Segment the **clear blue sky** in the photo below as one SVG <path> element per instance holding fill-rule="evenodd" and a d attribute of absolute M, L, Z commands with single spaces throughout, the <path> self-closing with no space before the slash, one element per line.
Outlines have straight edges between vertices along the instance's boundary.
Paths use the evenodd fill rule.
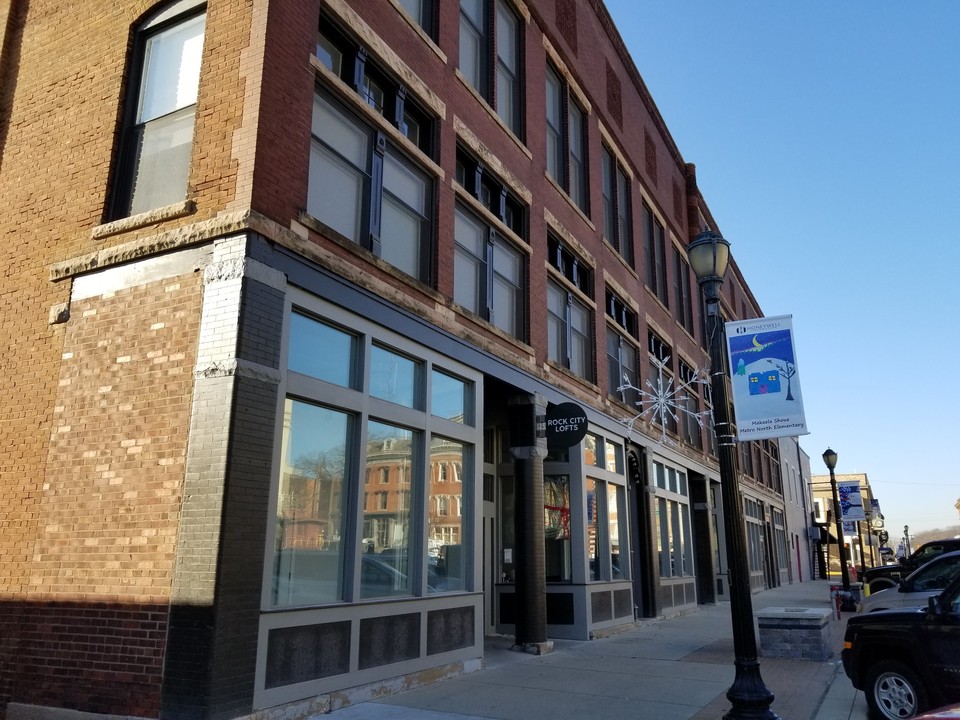
<path fill-rule="evenodd" d="M 958 396 L 960 265 L 960 0 L 873 0 L 781 2 L 773 0 L 606 0 L 607 6 L 685 161 L 696 164 L 699 185 L 765 315 L 792 315 L 809 435 L 800 438 L 815 474 L 827 473 L 820 454 L 830 445 L 838 454 L 837 473 L 865 472 L 881 505 L 894 546 L 906 524 L 912 532 L 960 525 L 955 503 L 960 496 Z"/>

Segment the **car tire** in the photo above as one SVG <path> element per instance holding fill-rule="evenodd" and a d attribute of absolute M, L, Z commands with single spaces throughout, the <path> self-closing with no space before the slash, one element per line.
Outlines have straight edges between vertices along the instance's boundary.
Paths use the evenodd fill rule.
<path fill-rule="evenodd" d="M 878 720 L 903 720 L 911 718 L 928 708 L 927 693 L 918 676 L 910 669 L 901 663 L 890 660 L 883 660 L 872 665 L 867 672 L 865 688 L 865 695 L 871 718 Z"/>
<path fill-rule="evenodd" d="M 874 593 L 887 588 L 895 587 L 897 583 L 890 579 L 886 578 L 879 578 L 868 583 L 870 595 Z"/>

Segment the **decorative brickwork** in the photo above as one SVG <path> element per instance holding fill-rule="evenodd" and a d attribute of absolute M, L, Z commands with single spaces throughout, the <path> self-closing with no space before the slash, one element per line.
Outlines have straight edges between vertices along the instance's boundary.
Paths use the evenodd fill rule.
<path fill-rule="evenodd" d="M 607 107 L 608 111 L 618 126 L 622 128 L 623 124 L 622 101 L 622 84 L 620 79 L 608 61 L 606 69 Z"/>

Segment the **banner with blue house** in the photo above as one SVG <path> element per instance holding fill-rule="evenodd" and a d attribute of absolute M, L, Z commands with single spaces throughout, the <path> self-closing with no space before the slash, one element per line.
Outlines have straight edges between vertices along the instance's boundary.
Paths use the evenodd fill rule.
<path fill-rule="evenodd" d="M 735 410 L 738 440 L 743 441 L 782 437 L 791 437 L 810 433 L 806 427 L 802 396 L 793 338 L 792 315 L 728 322 L 725 326 L 732 385 L 732 397 Z"/>

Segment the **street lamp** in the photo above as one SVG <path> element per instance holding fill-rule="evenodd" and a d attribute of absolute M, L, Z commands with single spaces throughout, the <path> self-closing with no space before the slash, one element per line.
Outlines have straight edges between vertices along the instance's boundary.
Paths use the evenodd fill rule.
<path fill-rule="evenodd" d="M 842 528 L 842 522 L 837 485 L 834 472 L 837 460 L 837 453 L 829 448 L 821 455 L 830 473 L 831 486 L 838 543 L 838 549 L 844 593 L 849 593 L 851 588 Z"/>
<path fill-rule="evenodd" d="M 731 424 L 726 372 L 722 349 L 724 327 L 720 311 L 720 290 L 729 258 L 729 243 L 720 235 L 709 230 L 699 234 L 687 247 L 689 261 L 704 295 L 712 380 L 714 427 L 717 439 L 727 555 L 728 575 L 735 658 L 735 680 L 725 695 L 733 706 L 723 720 L 780 720 L 770 708 L 775 696 L 765 687 L 761 677 L 753 615 L 742 499 L 736 468 L 736 436 Z"/>

